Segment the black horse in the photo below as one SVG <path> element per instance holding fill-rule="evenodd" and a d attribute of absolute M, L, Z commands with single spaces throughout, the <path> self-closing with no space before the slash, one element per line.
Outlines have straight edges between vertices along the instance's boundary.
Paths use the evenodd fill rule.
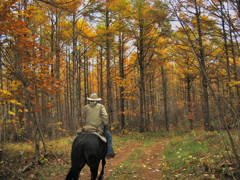
<path fill-rule="evenodd" d="M 71 167 L 66 177 L 66 180 L 78 180 L 80 172 L 85 165 L 86 164 L 90 167 L 91 175 L 91 180 L 96 180 L 96 179 L 98 175 L 98 169 L 101 159 L 102 161 L 102 169 L 100 174 L 98 178 L 98 180 L 102 180 L 103 178 L 104 171 L 104 167 L 106 163 L 105 157 L 107 152 L 107 144 L 101 140 L 99 136 L 93 133 L 81 133 L 75 138 L 72 146 L 71 159 Z"/>

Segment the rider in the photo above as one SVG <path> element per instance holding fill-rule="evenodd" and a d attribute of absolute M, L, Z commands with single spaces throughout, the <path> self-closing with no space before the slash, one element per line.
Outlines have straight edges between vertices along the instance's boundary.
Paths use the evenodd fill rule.
<path fill-rule="evenodd" d="M 110 158 L 115 158 L 113 157 L 117 154 L 113 151 L 112 144 L 112 136 L 107 129 L 108 123 L 108 115 L 104 106 L 98 102 L 102 99 L 97 97 L 99 96 L 95 93 L 94 93 L 89 97 L 86 99 L 89 100 L 89 104 L 87 104 L 84 108 L 84 118 L 86 122 L 85 126 L 92 126 L 98 129 L 101 128 L 103 131 L 103 135 L 106 137 L 107 141 L 107 153 L 106 157 L 109 159 Z"/>

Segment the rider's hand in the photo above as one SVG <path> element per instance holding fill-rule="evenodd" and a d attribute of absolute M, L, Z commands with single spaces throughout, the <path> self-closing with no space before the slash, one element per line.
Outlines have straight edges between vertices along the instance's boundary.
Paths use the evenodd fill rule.
<path fill-rule="evenodd" d="M 107 126 L 104 126 L 103 130 L 107 130 Z"/>

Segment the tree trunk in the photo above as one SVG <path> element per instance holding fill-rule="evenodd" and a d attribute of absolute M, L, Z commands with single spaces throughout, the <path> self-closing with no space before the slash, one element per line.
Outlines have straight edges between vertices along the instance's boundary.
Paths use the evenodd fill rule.
<path fill-rule="evenodd" d="M 164 109 L 165 125 L 166 130 L 168 131 L 170 130 L 169 125 L 169 121 L 168 108 L 168 104 L 167 89 L 167 79 L 164 68 L 165 67 L 161 66 L 162 81 L 163 91 L 163 97 Z"/>
<path fill-rule="evenodd" d="M 196 55 L 198 59 L 200 66 L 201 76 L 202 80 L 203 96 L 203 102 L 202 107 L 203 111 L 204 123 L 205 130 L 209 130 L 210 124 L 210 112 L 209 107 L 208 88 L 208 82 L 206 69 L 205 62 L 204 46 L 203 45 L 201 24 L 200 15 L 201 13 L 199 8 L 200 8 L 197 4 L 196 0 L 195 0 L 195 4 L 196 18 L 198 34 L 198 52 Z"/>
<path fill-rule="evenodd" d="M 107 78 L 107 94 L 108 108 L 109 122 L 112 123 L 113 121 L 113 111 L 112 92 L 111 75 L 111 68 L 110 45 L 110 38 L 111 38 L 109 30 L 110 21 L 109 16 L 109 11 L 107 7 L 106 12 L 106 44 L 106 58 L 107 64 L 106 62 Z M 107 1 L 108 3 L 108 0 Z"/>
<path fill-rule="evenodd" d="M 140 22 L 139 23 L 139 32 L 140 30 L 139 37 L 139 53 L 138 57 L 139 67 L 139 98 L 140 102 L 139 103 L 140 109 L 139 113 L 140 125 L 140 132 L 144 132 L 146 128 L 145 123 L 144 109 L 145 99 L 145 71 L 144 54 L 144 41 L 143 37 L 144 37 L 143 33 L 144 29 L 143 22 L 143 18 L 141 17 L 139 17 Z"/>
<path fill-rule="evenodd" d="M 124 68 L 124 38 L 123 33 L 120 32 L 119 35 L 119 65 L 120 77 L 122 81 L 125 79 Z M 122 130 L 125 129 L 125 123 L 124 106 L 124 86 L 120 86 L 120 111 L 119 115 L 121 124 L 121 128 Z"/>
<path fill-rule="evenodd" d="M 224 47 L 226 63 L 227 80 L 228 82 L 227 81 L 228 85 L 231 81 L 230 65 L 229 60 L 229 51 L 228 47 L 229 47 L 227 40 L 227 36 L 225 24 L 225 19 L 222 18 L 221 21 L 222 19 L 222 30 L 224 43 Z M 229 95 L 228 102 L 230 106 L 231 108 L 233 104 L 232 103 L 233 95 L 232 90 L 230 86 L 228 86 L 228 93 Z M 219 1 L 221 6 L 221 9 L 220 7 L 222 17 L 225 17 L 225 15 L 223 11 L 223 5 L 221 1 Z"/>
<path fill-rule="evenodd" d="M 193 120 L 192 103 L 191 94 L 192 84 L 191 79 L 188 75 L 187 80 L 187 100 L 188 114 L 188 118 L 190 126 L 191 131 L 193 128 Z"/>
<path fill-rule="evenodd" d="M 99 75 L 100 73 L 100 78 L 99 87 L 100 97 L 103 97 L 103 93 L 104 95 L 103 90 L 103 86 L 104 88 L 103 83 L 103 48 L 104 47 L 100 46 L 100 53 L 99 51 L 100 55 L 100 70 Z"/>
<path fill-rule="evenodd" d="M 77 23 L 76 19 L 76 15 L 77 14 L 73 13 L 73 37 L 72 41 L 73 49 L 72 55 L 73 69 L 72 79 L 73 77 L 72 84 L 72 103 L 71 101 L 72 107 L 72 113 L 73 111 L 72 120 L 72 127 L 74 131 L 78 130 L 76 128 L 78 125 L 75 123 L 78 122 L 78 118 L 77 111 L 78 113 L 77 98 L 77 42 L 76 27 Z"/>

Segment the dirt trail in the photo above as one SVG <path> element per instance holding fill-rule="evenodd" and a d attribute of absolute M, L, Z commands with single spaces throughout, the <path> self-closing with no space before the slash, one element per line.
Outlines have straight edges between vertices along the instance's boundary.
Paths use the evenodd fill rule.
<path fill-rule="evenodd" d="M 163 152 L 165 147 L 165 143 L 161 142 L 156 142 L 146 149 L 146 152 L 145 152 L 140 160 L 133 162 L 140 165 L 144 168 L 143 169 L 139 174 L 139 172 L 135 175 L 134 175 L 133 179 L 138 179 L 145 180 L 143 179 L 149 180 L 149 179 L 153 180 L 157 180 L 161 179 L 160 166 L 160 164 L 162 160 Z M 132 154 L 135 149 L 141 148 L 142 143 L 140 142 L 133 142 L 129 143 L 125 143 L 121 148 L 117 150 L 117 154 L 115 158 L 108 160 L 105 169 L 104 179 L 107 180 L 111 173 L 118 166 L 127 159 Z M 89 180 L 90 178 L 90 174 L 89 167 L 85 166 L 81 173 L 80 179 L 83 180 Z M 99 172 L 101 168 L 101 166 L 100 165 Z"/>
<path fill-rule="evenodd" d="M 132 155 L 135 150 L 139 150 L 140 149 L 144 151 L 144 153 L 140 159 L 133 162 L 134 164 L 139 166 L 141 167 L 141 171 L 136 173 L 132 178 L 133 179 L 149 180 L 149 179 L 153 180 L 157 180 L 162 179 L 161 176 L 161 169 L 160 165 L 162 161 L 163 156 L 163 152 L 166 145 L 166 142 L 162 142 L 160 141 L 152 143 L 149 147 L 143 146 L 143 142 L 141 140 L 140 142 L 136 142 L 124 143 L 119 149 L 115 149 L 115 150 L 117 154 L 115 158 L 107 160 L 106 166 L 105 167 L 104 180 L 108 180 L 108 178 L 115 169 L 115 168 L 119 166 Z M 88 166 L 86 165 L 82 170 L 80 174 L 80 180 L 90 180 L 90 170 Z M 48 179 L 50 180 L 62 180 L 64 179 L 66 174 L 67 174 L 68 168 L 67 169 L 62 172 L 63 173 L 57 175 L 57 174 L 51 178 Z M 100 163 L 99 172 L 100 174 L 101 169 L 101 165 Z"/>
<path fill-rule="evenodd" d="M 105 168 L 104 179 L 107 180 L 107 178 L 116 167 L 117 166 L 119 165 L 129 157 L 135 149 L 141 146 L 141 143 L 137 142 L 136 143 L 130 142 L 132 143 L 127 143 L 123 144 L 120 149 L 116 150 L 117 156 L 116 154 L 115 158 L 107 160 L 107 162 Z M 80 175 L 81 175 L 80 178 L 82 180 L 89 180 L 90 178 L 90 171 L 88 166 L 85 166 L 81 172 Z M 101 170 L 101 166 L 100 164 L 99 171 Z"/>

